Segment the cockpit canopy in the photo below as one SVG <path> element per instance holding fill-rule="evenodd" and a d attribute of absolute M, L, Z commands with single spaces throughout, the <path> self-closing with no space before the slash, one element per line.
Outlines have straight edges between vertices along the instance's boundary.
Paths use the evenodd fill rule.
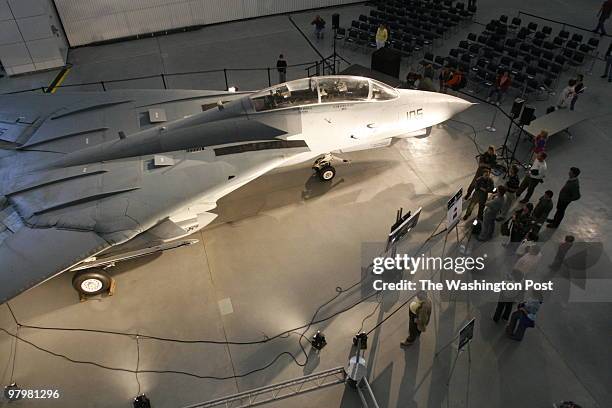
<path fill-rule="evenodd" d="M 398 93 L 394 88 L 372 79 L 350 76 L 326 76 L 301 79 L 284 83 L 255 93 L 250 97 L 256 112 L 293 107 L 325 103 L 338 103 L 360 101 L 383 101 L 398 98 Z"/>

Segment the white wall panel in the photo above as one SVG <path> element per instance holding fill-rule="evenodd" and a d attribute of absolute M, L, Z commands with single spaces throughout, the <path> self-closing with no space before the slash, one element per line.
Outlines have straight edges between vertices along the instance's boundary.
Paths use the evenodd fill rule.
<path fill-rule="evenodd" d="M 60 15 L 71 46 L 77 46 L 95 42 L 127 37 L 197 25 L 203 25 L 281 13 L 360 2 L 358 0 L 54 0 Z"/>
<path fill-rule="evenodd" d="M 64 66 L 68 48 L 66 40 L 59 28 L 60 25 L 50 0 L 0 0 L 0 61 L 8 74 L 12 75 L 44 69 Z M 51 27 L 55 27 L 55 33 Z"/>

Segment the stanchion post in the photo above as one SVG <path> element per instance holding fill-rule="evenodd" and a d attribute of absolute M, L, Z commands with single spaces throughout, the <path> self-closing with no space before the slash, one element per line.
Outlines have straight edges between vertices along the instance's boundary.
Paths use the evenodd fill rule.
<path fill-rule="evenodd" d="M 271 86 L 271 76 L 270 67 L 267 67 L 267 74 L 269 86 Z"/>
<path fill-rule="evenodd" d="M 229 85 L 228 81 L 227 70 L 225 67 L 223 70 L 225 82 L 225 88 L 226 90 L 229 89 Z"/>
<path fill-rule="evenodd" d="M 167 86 L 165 78 L 165 73 L 164 75 L 162 72 L 161 77 L 163 83 L 164 89 L 168 89 Z"/>

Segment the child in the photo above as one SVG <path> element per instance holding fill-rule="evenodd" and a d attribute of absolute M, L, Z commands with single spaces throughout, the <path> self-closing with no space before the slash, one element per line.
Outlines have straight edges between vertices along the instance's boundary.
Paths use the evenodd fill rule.
<path fill-rule="evenodd" d="M 568 84 L 561 93 L 557 106 L 558 109 L 562 109 L 567 107 L 566 104 L 567 103 L 574 97 L 574 88 L 576 84 L 576 80 L 574 79 L 570 79 L 572 80 L 569 80 Z"/>

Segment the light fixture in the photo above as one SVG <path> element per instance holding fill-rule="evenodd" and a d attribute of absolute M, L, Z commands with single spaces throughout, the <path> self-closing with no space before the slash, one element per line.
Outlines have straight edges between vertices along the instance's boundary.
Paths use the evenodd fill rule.
<path fill-rule="evenodd" d="M 317 331 L 315 335 L 313 337 L 311 343 L 312 347 L 316 349 L 316 350 L 320 350 L 327 345 L 327 343 L 324 334 L 319 331 Z"/>
<path fill-rule="evenodd" d="M 133 403 L 133 407 L 136 408 L 151 408 L 151 404 L 149 399 L 145 394 L 141 394 L 134 399 Z"/>
<path fill-rule="evenodd" d="M 237 87 L 235 86 L 231 86 L 228 88 L 228 92 L 235 92 L 237 91 Z"/>

